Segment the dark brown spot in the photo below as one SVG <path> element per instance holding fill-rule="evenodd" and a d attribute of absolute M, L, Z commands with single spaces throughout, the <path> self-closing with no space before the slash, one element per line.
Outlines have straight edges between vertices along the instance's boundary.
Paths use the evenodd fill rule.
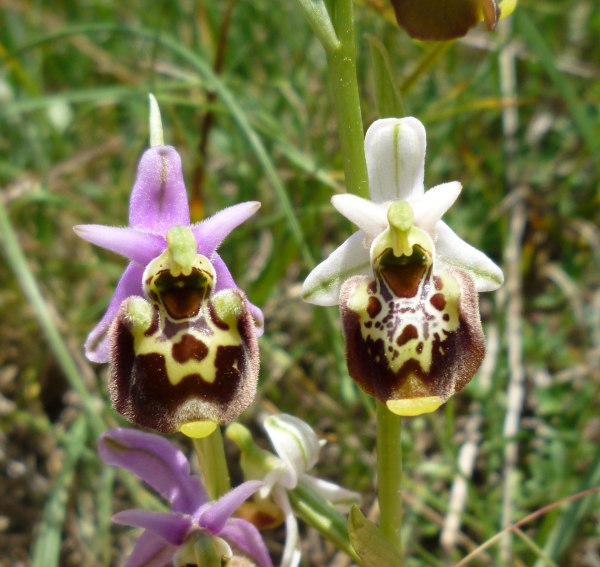
<path fill-rule="evenodd" d="M 450 319 L 450 315 L 447 313 L 446 312 L 443 316 L 443 320 L 445 321 L 449 321 Z"/>
<path fill-rule="evenodd" d="M 396 342 L 398 346 L 402 346 L 411 340 L 418 338 L 418 332 L 417 328 L 413 325 L 407 325 L 403 330 L 399 337 L 397 338 Z"/>
<path fill-rule="evenodd" d="M 434 286 L 437 291 L 439 291 L 443 288 L 443 284 L 442 279 L 438 276 L 433 276 Z"/>
<path fill-rule="evenodd" d="M 180 342 L 172 345 L 172 355 L 175 360 L 180 363 L 184 363 L 191 359 L 199 361 L 203 360 L 207 355 L 209 351 L 208 347 L 201 341 L 197 339 L 191 334 L 184 334 Z"/>
<path fill-rule="evenodd" d="M 377 291 L 377 286 L 376 281 L 373 280 L 368 284 L 367 289 L 368 292 L 373 294 L 374 293 Z"/>
<path fill-rule="evenodd" d="M 371 321 L 367 321 L 366 323 L 365 321 L 365 328 L 370 328 L 372 327 L 372 323 Z"/>
<path fill-rule="evenodd" d="M 445 307 L 446 303 L 445 296 L 441 293 L 436 293 L 431 297 L 430 302 L 433 307 L 442 312 Z"/>
<path fill-rule="evenodd" d="M 419 342 L 416 349 L 417 353 L 420 354 L 422 353 L 424 348 L 424 344 L 423 342 Z"/>
<path fill-rule="evenodd" d="M 457 330 L 451 333 L 442 341 L 439 336 L 433 336 L 431 346 L 433 355 L 429 369 L 425 371 L 420 361 L 412 357 L 390 355 L 387 350 L 387 343 L 381 338 L 362 335 L 359 315 L 348 307 L 348 303 L 341 303 L 342 320 L 346 346 L 346 353 L 349 372 L 352 377 L 366 393 L 375 397 L 384 403 L 392 399 L 408 399 L 427 396 L 438 396 L 445 400 L 454 393 L 461 390 L 470 380 L 481 363 L 484 352 L 483 332 L 477 315 L 466 319 L 464 314 L 477 313 L 477 294 L 472 281 L 465 277 L 459 280 L 462 286 L 461 311 Z M 391 361 L 395 359 L 399 366 L 394 370 L 391 366 Z M 425 320 L 420 334 L 425 335 L 427 325 Z M 417 352 L 424 349 L 424 344 L 418 343 Z M 396 324 L 402 324 L 401 315 Z"/>
<path fill-rule="evenodd" d="M 381 303 L 376 297 L 372 296 L 368 299 L 367 312 L 371 318 L 375 318 L 380 312 L 382 308 Z"/>

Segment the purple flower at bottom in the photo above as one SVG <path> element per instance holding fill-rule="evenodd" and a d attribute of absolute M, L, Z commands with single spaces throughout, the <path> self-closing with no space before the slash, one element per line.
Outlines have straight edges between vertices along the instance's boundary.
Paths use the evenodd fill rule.
<path fill-rule="evenodd" d="M 261 567 L 272 567 L 272 563 L 267 549 L 257 528 L 246 520 L 231 517 L 244 501 L 262 487 L 263 483 L 255 481 L 245 482 L 213 502 L 209 498 L 200 479 L 190 474 L 189 463 L 183 453 L 167 440 L 159 436 L 130 429 L 119 428 L 103 433 L 98 444 L 99 456 L 106 463 L 129 470 L 153 488 L 171 504 L 171 510 L 167 512 L 128 510 L 117 513 L 113 518 L 114 522 L 146 529 L 138 539 L 125 567 L 160 567 L 187 562 L 186 558 L 196 543 L 207 540 L 227 558 L 231 558 L 236 551 L 248 556 Z"/>

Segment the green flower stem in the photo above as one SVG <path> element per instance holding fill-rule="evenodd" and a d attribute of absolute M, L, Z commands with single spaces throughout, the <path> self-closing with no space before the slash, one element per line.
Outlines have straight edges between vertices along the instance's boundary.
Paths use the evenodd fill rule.
<path fill-rule="evenodd" d="M 319 494 L 309 487 L 300 482 L 295 490 L 287 492 L 295 513 L 305 522 L 314 528 L 339 549 L 348 554 L 354 562 L 361 564 L 360 559 L 355 552 L 350 542 L 347 530 L 347 519 Z"/>
<path fill-rule="evenodd" d="M 399 554 L 402 555 L 401 527 L 402 523 L 402 451 L 401 440 L 402 418 L 390 412 L 384 404 L 377 402 L 377 438 L 378 496 L 380 511 L 380 529 L 384 536 Z"/>
<path fill-rule="evenodd" d="M 231 487 L 229 471 L 224 450 L 223 439 L 219 426 L 215 431 L 207 437 L 194 439 L 193 441 L 194 447 L 198 460 L 204 484 L 209 496 L 213 501 L 229 491 Z"/>
<path fill-rule="evenodd" d="M 347 191 L 365 198 L 369 198 L 368 180 L 364 150 L 364 135 L 357 77 L 355 40 L 354 31 L 353 4 L 352 0 L 335 0 L 333 7 L 333 24 L 340 43 L 334 48 L 326 49 L 331 87 L 337 117 L 339 137 L 341 146 Z"/>

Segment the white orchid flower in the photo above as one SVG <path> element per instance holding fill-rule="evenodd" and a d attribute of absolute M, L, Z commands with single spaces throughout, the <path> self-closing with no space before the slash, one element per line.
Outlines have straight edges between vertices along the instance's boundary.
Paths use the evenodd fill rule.
<path fill-rule="evenodd" d="M 334 196 L 331 201 L 335 208 L 360 228 L 309 274 L 303 286 L 302 295 L 306 301 L 319 305 L 341 305 L 350 374 L 366 392 L 387 404 L 389 409 L 401 415 L 416 415 L 434 410 L 467 384 L 480 365 L 484 352 L 484 340 L 479 317 L 477 292 L 496 290 L 503 282 L 503 272 L 484 254 L 465 242 L 440 219 L 461 193 L 460 182 L 444 183 L 424 192 L 425 128 L 416 118 L 377 120 L 366 133 L 365 148 L 371 200 L 348 194 Z"/>
<path fill-rule="evenodd" d="M 242 467 L 247 480 L 254 479 L 264 481 L 264 486 L 256 495 L 265 502 L 271 500 L 277 505 L 283 514 L 286 527 L 286 541 L 281 563 L 281 567 L 295 567 L 299 564 L 301 556 L 299 545 L 298 525 L 287 494 L 301 484 L 318 493 L 332 504 L 341 512 L 347 512 L 352 505 L 360 502 L 360 495 L 330 482 L 312 476 L 308 473 L 317 463 L 321 445 L 313 429 L 299 418 L 286 414 L 278 414 L 267 417 L 264 421 L 264 427 L 275 450 L 277 457 L 270 452 L 258 449 L 254 444 L 248 431 L 241 424 L 234 423 L 227 428 L 227 436 L 239 446 L 242 452 Z"/>

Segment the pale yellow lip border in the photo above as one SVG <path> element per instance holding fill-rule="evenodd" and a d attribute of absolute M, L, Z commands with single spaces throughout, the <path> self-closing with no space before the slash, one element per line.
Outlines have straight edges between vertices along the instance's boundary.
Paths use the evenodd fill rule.
<path fill-rule="evenodd" d="M 197 421 L 193 421 L 182 424 L 179 428 L 179 431 L 185 435 L 191 438 L 197 439 L 206 437 L 212 434 L 216 429 L 218 425 L 216 422 L 209 420 L 201 420 Z"/>
<path fill-rule="evenodd" d="M 400 416 L 416 416 L 435 411 L 444 403 L 444 400 L 438 396 L 432 396 L 428 397 L 423 397 L 408 399 L 404 399 L 390 400 L 386 402 L 386 405 L 391 412 Z"/>

